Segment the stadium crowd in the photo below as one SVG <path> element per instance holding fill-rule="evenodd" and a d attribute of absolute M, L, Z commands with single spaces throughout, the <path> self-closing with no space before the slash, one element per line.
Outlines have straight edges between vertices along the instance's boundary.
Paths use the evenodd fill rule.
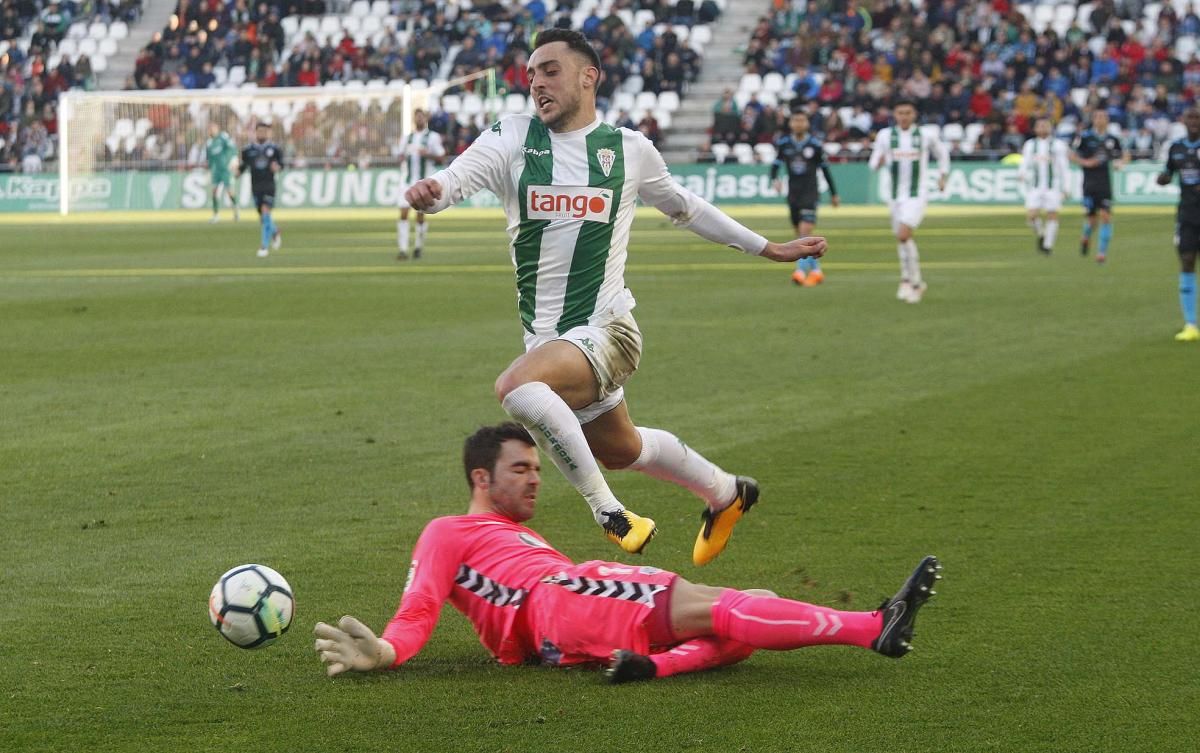
<path fill-rule="evenodd" d="M 1200 17 L 1191 3 L 1180 13 L 1173 4 L 1106 0 L 1062 6 L 1015 5 L 1008 0 L 931 0 L 921 5 L 905 0 L 776 0 L 773 13 L 760 19 L 745 46 L 743 82 L 714 105 L 712 144 L 769 143 L 780 133 L 789 109 L 806 109 L 814 129 L 828 142 L 848 147 L 839 156 L 866 156 L 873 133 L 890 121 L 892 102 L 901 97 L 918 101 L 923 123 L 949 127 L 949 145 L 960 156 L 994 157 L 1018 151 L 1039 116 L 1050 117 L 1064 138 L 1073 135 L 1088 111 L 1104 107 L 1133 154 L 1146 158 L 1155 154 L 1184 108 L 1200 91 L 1200 60 L 1195 53 Z M 1042 8 L 1062 23 L 1034 26 Z"/>
<path fill-rule="evenodd" d="M 62 46 L 69 30 L 75 25 L 92 21 L 129 23 L 141 17 L 142 0 L 63 0 L 59 2 L 44 0 L 0 0 L 0 170 L 40 171 L 45 161 L 54 156 L 57 137 L 57 97 L 60 92 L 72 88 L 95 89 L 96 79 L 91 59 L 87 54 L 55 61 L 53 53 Z"/>

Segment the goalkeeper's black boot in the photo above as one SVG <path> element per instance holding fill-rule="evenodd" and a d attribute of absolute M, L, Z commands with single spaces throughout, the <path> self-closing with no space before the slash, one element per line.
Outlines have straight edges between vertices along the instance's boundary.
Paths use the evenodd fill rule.
<path fill-rule="evenodd" d="M 872 644 L 872 649 L 886 656 L 900 659 L 913 649 L 911 643 L 916 615 L 923 604 L 937 593 L 932 588 L 941 577 L 942 567 L 935 556 L 927 556 L 920 563 L 896 595 L 882 604 L 879 610 L 883 618 L 883 627 L 879 636 Z"/>

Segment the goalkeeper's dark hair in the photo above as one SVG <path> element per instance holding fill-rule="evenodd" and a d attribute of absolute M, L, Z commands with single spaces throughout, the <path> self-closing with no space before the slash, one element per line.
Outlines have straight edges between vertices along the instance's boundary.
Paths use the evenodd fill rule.
<path fill-rule="evenodd" d="M 602 71 L 600 55 L 587 39 L 582 32 L 572 29 L 552 28 L 538 32 L 533 49 L 537 49 L 545 45 L 555 42 L 564 42 L 568 48 L 585 59 L 587 64 Z"/>
<path fill-rule="evenodd" d="M 465 441 L 463 451 L 463 463 L 468 487 L 473 488 L 471 473 L 474 469 L 482 468 L 488 471 L 489 475 L 493 474 L 503 443 L 510 440 L 519 441 L 529 446 L 535 446 L 535 442 L 524 426 L 514 422 L 505 422 L 497 425 L 481 427 Z"/>

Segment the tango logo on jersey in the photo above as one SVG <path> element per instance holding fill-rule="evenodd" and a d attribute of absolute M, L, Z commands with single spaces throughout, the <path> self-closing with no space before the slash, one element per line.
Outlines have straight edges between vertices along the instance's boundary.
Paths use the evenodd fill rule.
<path fill-rule="evenodd" d="M 614 193 L 609 189 L 573 186 L 531 186 L 527 188 L 526 202 L 527 218 L 533 220 L 553 220 L 572 219 L 599 222 L 608 222 Z"/>

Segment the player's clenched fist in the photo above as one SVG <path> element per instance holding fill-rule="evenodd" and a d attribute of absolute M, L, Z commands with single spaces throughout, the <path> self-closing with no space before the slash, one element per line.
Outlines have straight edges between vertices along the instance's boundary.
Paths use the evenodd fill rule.
<path fill-rule="evenodd" d="M 827 242 L 824 237 L 816 236 L 810 236 L 793 240 L 786 243 L 777 243 L 769 242 L 761 253 L 763 257 L 776 261 L 787 262 L 807 257 L 818 258 L 824 255 L 827 249 Z"/>
<path fill-rule="evenodd" d="M 421 211 L 429 210 L 442 196 L 442 189 L 441 184 L 431 178 L 426 178 L 415 183 L 405 192 L 405 199 L 412 208 Z"/>

